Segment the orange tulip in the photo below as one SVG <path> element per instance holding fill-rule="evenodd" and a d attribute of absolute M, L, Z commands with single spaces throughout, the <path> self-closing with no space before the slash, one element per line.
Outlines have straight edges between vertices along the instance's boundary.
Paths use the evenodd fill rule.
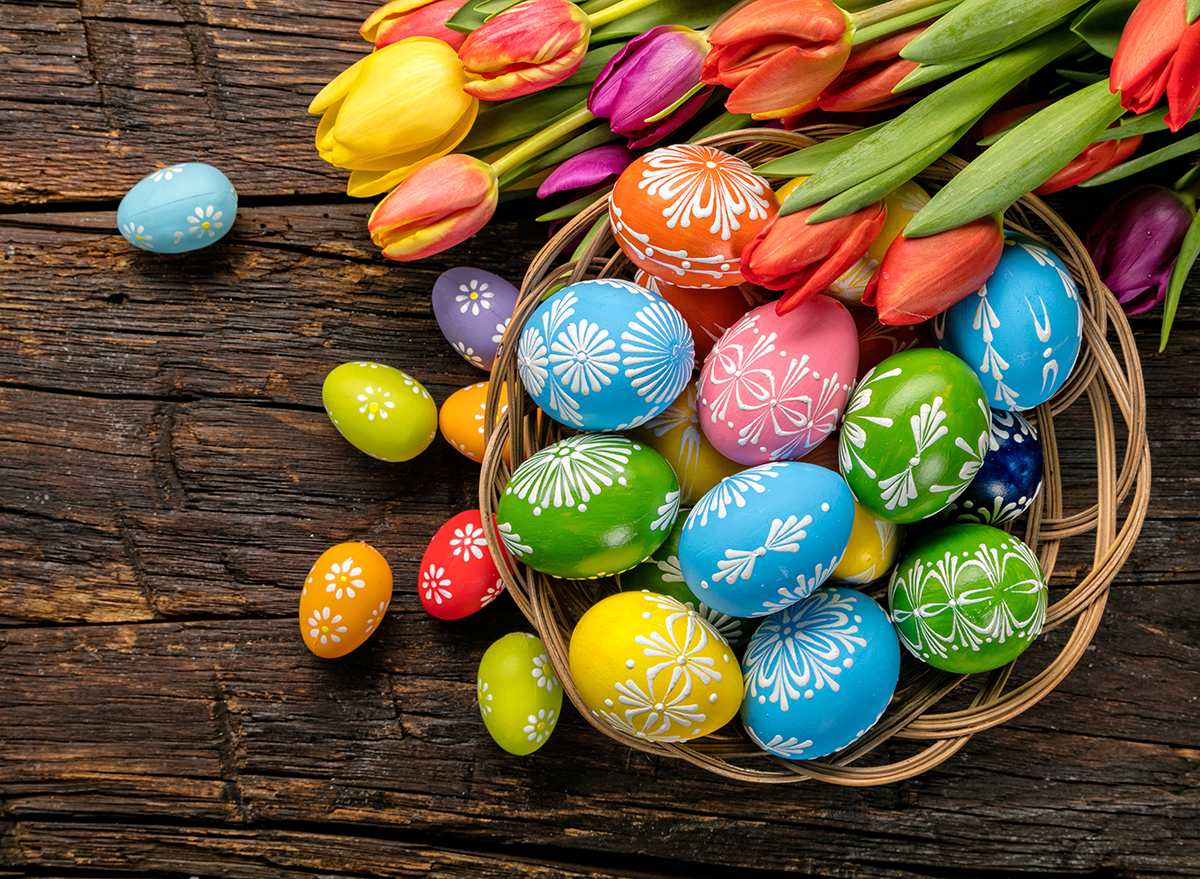
<path fill-rule="evenodd" d="M 1142 113 L 1154 107 L 1165 93 L 1169 109 L 1165 121 L 1172 132 L 1176 132 L 1186 124 L 1200 107 L 1200 19 L 1188 25 L 1185 0 L 1141 0 L 1130 16 L 1123 30 L 1110 70 L 1110 90 L 1121 93 L 1121 106 L 1135 113 Z"/>
<path fill-rule="evenodd" d="M 828 0 L 755 0 L 717 23 L 707 36 L 712 48 L 705 61 L 702 76 L 704 83 L 721 85 L 733 89 L 725 105 L 730 113 L 749 113 L 757 119 L 782 118 L 815 107 L 818 95 L 840 74 L 850 54 L 853 31 L 848 14 Z"/>
<path fill-rule="evenodd" d="M 774 217 L 741 251 L 741 270 L 747 281 L 769 289 L 786 291 L 776 305 L 777 315 L 786 314 L 826 288 L 862 257 L 880 233 L 887 216 L 883 202 L 879 201 L 848 216 L 809 225 L 806 219 L 821 206 L 817 205 L 786 215 Z"/>
<path fill-rule="evenodd" d="M 1003 247 L 1003 232 L 998 216 L 988 215 L 952 229 L 922 238 L 897 237 L 889 247 L 863 295 L 863 304 L 876 307 L 880 323 L 893 326 L 919 323 L 938 314 L 981 287 L 991 275 L 999 261 Z"/>
<path fill-rule="evenodd" d="M 445 23 L 462 7 L 464 0 L 392 0 L 380 7 L 367 18 L 360 27 L 360 35 L 378 50 L 404 39 L 421 36 L 442 40 L 457 51 L 466 38 L 467 34 L 446 28 Z"/>
<path fill-rule="evenodd" d="M 558 83 L 570 76 L 580 66 L 586 53 L 590 36 L 589 18 L 577 5 L 566 0 L 526 0 L 499 13 L 469 35 L 458 52 L 468 80 L 464 88 L 467 93 L 482 100 L 497 101 L 533 93 Z"/>
<path fill-rule="evenodd" d="M 382 248 L 384 257 L 402 261 L 411 261 L 443 251 L 469 238 L 486 224 L 494 213 L 498 199 L 498 183 L 492 167 L 477 159 L 460 154 L 451 154 L 422 166 L 382 200 L 369 217 L 368 228 L 373 242 Z"/>
<path fill-rule="evenodd" d="M 891 92 L 919 64 L 899 58 L 900 51 L 924 31 L 928 25 L 918 27 L 853 47 L 843 70 L 818 98 L 818 108 L 831 112 L 852 112 L 866 110 L 881 110 L 913 102 L 922 94 L 923 90 L 912 90 L 896 95 Z"/>

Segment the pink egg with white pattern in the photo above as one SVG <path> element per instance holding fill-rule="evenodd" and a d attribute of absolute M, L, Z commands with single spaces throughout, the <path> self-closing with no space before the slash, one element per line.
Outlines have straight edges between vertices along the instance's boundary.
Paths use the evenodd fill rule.
<path fill-rule="evenodd" d="M 700 376 L 698 410 L 701 428 L 716 450 L 731 460 L 748 465 L 801 458 L 837 428 L 856 375 L 860 347 L 855 323 L 848 309 L 834 298 L 819 294 L 780 318 L 772 302 L 750 311 L 724 333 L 707 358 Z"/>
<path fill-rule="evenodd" d="M 482 524 L 481 510 L 473 509 L 458 514 L 445 523 L 434 536 L 423 555 L 418 576 L 419 598 L 424 608 L 432 615 L 445 620 L 461 619 L 485 607 L 498 597 L 504 589 L 504 583 L 491 554 Z M 513 565 L 505 549 L 501 546 L 501 551 L 511 570 Z"/>

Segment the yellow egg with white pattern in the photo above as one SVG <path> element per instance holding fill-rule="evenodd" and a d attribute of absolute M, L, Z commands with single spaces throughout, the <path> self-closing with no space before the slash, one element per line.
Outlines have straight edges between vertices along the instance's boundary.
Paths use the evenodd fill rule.
<path fill-rule="evenodd" d="M 904 541 L 906 526 L 902 524 L 892 523 L 874 517 L 862 505 L 854 501 L 855 512 L 850 538 L 841 560 L 830 576 L 830 582 L 847 585 L 858 586 L 866 585 L 887 575 L 895 564 Z"/>

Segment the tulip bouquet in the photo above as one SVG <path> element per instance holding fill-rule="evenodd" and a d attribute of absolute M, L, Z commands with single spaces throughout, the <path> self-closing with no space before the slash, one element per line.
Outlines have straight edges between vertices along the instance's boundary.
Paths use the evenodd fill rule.
<path fill-rule="evenodd" d="M 1200 105 L 1200 0 L 821 0 L 600 0 L 392 0 L 366 19 L 360 31 L 374 49 L 321 90 L 308 109 L 321 117 L 315 141 L 322 158 L 349 171 L 348 194 L 383 197 L 367 224 L 372 238 L 389 259 L 416 260 L 462 242 L 488 223 L 500 199 L 536 195 L 549 209 L 537 208 L 542 220 L 564 219 L 606 195 L 615 177 L 645 148 L 755 125 L 791 128 L 837 119 L 863 126 L 856 133 L 769 162 L 757 172 L 775 178 L 804 177 L 744 256 L 747 279 L 780 292 L 781 314 L 819 292 L 861 259 L 884 223 L 883 199 L 948 151 L 959 150 L 970 163 L 925 204 L 890 245 L 863 297 L 887 323 L 914 323 L 939 312 L 979 286 L 999 260 L 1003 211 L 1020 197 L 1116 181 L 1200 150 L 1200 134 L 1187 131 Z M 1185 278 L 1200 249 L 1192 171 L 1171 190 L 1139 188 L 1113 205 L 1087 239 L 1100 270 L 1132 314 L 1167 300 L 1163 345 Z M 1153 247 L 1132 241 L 1148 228 Z"/>

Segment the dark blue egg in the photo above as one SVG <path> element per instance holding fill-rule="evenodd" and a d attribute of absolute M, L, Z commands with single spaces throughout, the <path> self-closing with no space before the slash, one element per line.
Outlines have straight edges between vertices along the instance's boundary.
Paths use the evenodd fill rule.
<path fill-rule="evenodd" d="M 1043 474 L 1043 453 L 1035 428 L 1017 412 L 992 409 L 989 446 L 982 465 L 963 493 L 938 515 L 941 520 L 953 523 L 973 523 L 995 525 L 1017 518 L 1031 506 L 1041 489 Z"/>

